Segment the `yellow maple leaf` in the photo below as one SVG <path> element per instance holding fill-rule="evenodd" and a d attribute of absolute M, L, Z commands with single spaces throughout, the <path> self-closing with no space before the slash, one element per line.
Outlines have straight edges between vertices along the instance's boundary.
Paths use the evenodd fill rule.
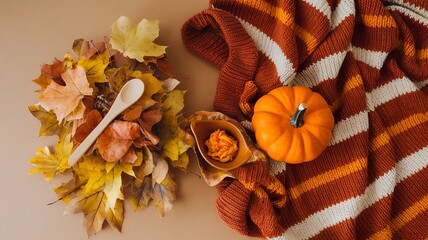
<path fill-rule="evenodd" d="M 182 170 L 186 170 L 189 163 L 189 157 L 187 153 L 186 152 L 181 154 L 180 154 L 177 160 L 175 161 L 171 161 L 171 164 L 174 166 L 172 167 L 178 168 Z"/>
<path fill-rule="evenodd" d="M 124 211 L 123 200 L 118 200 L 115 205 L 113 209 L 109 208 L 106 209 L 104 215 L 106 219 L 110 226 L 116 229 L 120 232 L 121 232 L 122 226 L 124 219 Z"/>
<path fill-rule="evenodd" d="M 108 51 L 105 51 L 100 54 L 96 54 L 90 58 L 80 58 L 77 64 L 79 66 L 85 69 L 87 79 L 91 88 L 95 87 L 95 83 L 99 83 L 108 82 L 108 81 L 104 72 L 106 68 L 109 63 L 109 59 L 110 55 L 109 55 Z"/>
<path fill-rule="evenodd" d="M 144 83 L 145 87 L 144 92 L 142 96 L 136 103 L 138 105 L 143 105 L 147 101 L 152 100 L 153 95 L 154 95 L 162 91 L 163 91 L 163 86 L 161 81 L 160 81 L 150 73 L 143 73 L 140 71 L 129 71 L 128 74 L 135 78 L 141 79 Z"/>
<path fill-rule="evenodd" d="M 105 185 L 103 190 L 106 195 L 107 199 L 107 205 L 113 212 L 115 206 L 118 199 L 123 200 L 122 185 L 122 173 L 125 173 L 131 176 L 136 177 L 132 168 L 133 166 L 130 164 L 123 163 L 119 161 L 115 163 L 107 163 L 106 168 Z"/>
<path fill-rule="evenodd" d="M 35 167 L 28 172 L 31 174 L 38 173 L 42 173 L 45 179 L 51 182 L 54 176 L 58 174 L 58 173 L 62 173 L 66 170 L 70 168 L 70 166 L 68 163 L 68 158 L 71 152 L 73 145 L 70 140 L 71 136 L 71 132 L 69 127 L 64 127 L 62 131 L 59 136 L 58 144 L 56 145 L 56 149 L 55 153 L 51 153 L 48 147 L 40 148 L 36 149 L 36 156 L 29 161 Z"/>
<path fill-rule="evenodd" d="M 159 28 L 157 20 L 151 20 L 143 19 L 136 27 L 133 23 L 128 17 L 122 16 L 113 23 L 112 27 L 110 43 L 113 49 L 115 49 L 122 53 L 123 55 L 133 59 L 137 59 L 138 61 L 143 62 L 145 56 L 155 56 L 155 57 L 163 55 L 165 52 L 166 46 L 161 46 L 152 42 L 159 36 Z"/>
<path fill-rule="evenodd" d="M 139 158 L 132 164 L 120 162 L 120 161 L 113 163 L 106 162 L 100 155 L 87 155 L 82 157 L 84 158 L 75 165 L 74 169 L 79 178 L 86 182 L 82 188 L 84 190 L 83 195 L 90 195 L 95 192 L 103 191 L 105 194 L 107 199 L 107 203 L 106 207 L 109 207 L 113 212 L 116 202 L 123 199 L 122 186 L 122 173 L 135 177 L 133 167 L 141 164 L 141 155 L 136 154 Z"/>
<path fill-rule="evenodd" d="M 175 115 L 179 113 L 184 107 L 184 97 L 185 91 L 175 89 L 167 93 L 166 96 L 165 100 L 163 101 L 163 105 L 162 109 L 166 112 L 169 111 L 173 114 Z"/>
<path fill-rule="evenodd" d="M 105 192 L 97 192 L 87 197 L 79 200 L 77 205 L 84 205 L 78 208 L 83 210 L 84 216 L 84 226 L 87 233 L 89 237 L 94 235 L 102 229 L 102 226 L 106 219 L 109 224 L 120 232 L 121 230 L 124 218 L 123 213 L 124 208 L 123 205 L 123 201 L 117 201 L 115 206 L 113 210 L 107 207 L 107 198 Z"/>
<path fill-rule="evenodd" d="M 80 117 L 81 119 L 83 116 L 83 111 L 78 111 L 81 116 L 77 116 L 72 112 L 79 108 L 83 107 L 80 105 L 81 101 L 85 95 L 91 95 L 93 89 L 89 87 L 89 84 L 86 77 L 85 70 L 79 66 L 74 69 L 68 69 L 61 75 L 66 85 L 62 86 L 53 81 L 49 84 L 45 90 L 41 93 L 39 97 L 41 106 L 48 111 L 51 110 L 56 114 L 59 123 L 69 114 L 73 114 L 75 119 Z"/>
<path fill-rule="evenodd" d="M 179 160 L 182 162 L 175 164 L 181 168 L 187 166 L 185 156 L 180 156 L 184 153 L 191 147 L 195 144 L 192 136 L 180 128 L 177 121 L 176 110 L 171 110 L 175 108 L 171 106 L 170 110 L 164 112 L 160 125 L 156 126 L 155 132 L 161 139 L 159 144 L 162 150 L 162 154 L 173 162 Z"/>
<path fill-rule="evenodd" d="M 55 192 L 59 200 L 60 200 L 65 204 L 67 205 L 72 200 L 77 197 L 77 195 L 84 183 L 80 178 L 73 178 L 67 182 L 62 184 L 58 187 L 54 189 Z"/>
<path fill-rule="evenodd" d="M 52 111 L 47 111 L 44 109 L 39 105 L 29 105 L 28 108 L 32 115 L 37 118 L 40 122 L 41 126 L 39 130 L 39 136 L 48 136 L 53 135 L 58 133 L 59 126 L 58 123 L 56 116 Z"/>
<path fill-rule="evenodd" d="M 96 177 L 98 172 L 99 173 L 105 170 L 105 161 L 98 155 L 83 155 L 81 159 L 74 165 L 73 166 L 74 170 L 79 178 L 83 181 L 87 181 L 92 177 Z M 92 180 L 90 181 L 94 181 L 96 180 Z M 98 189 L 97 187 L 96 190 Z"/>
<path fill-rule="evenodd" d="M 84 183 L 78 178 L 74 178 L 54 190 L 56 192 L 59 199 L 67 205 L 64 211 L 65 214 L 73 214 L 83 212 L 84 216 L 84 227 L 89 237 L 100 231 L 104 222 L 107 221 L 109 224 L 120 232 L 121 230 L 124 218 L 123 211 L 124 211 L 123 200 L 117 200 L 114 206 L 112 209 L 107 204 L 108 200 L 106 194 L 101 190 L 94 191 L 87 193 L 83 188 Z"/>

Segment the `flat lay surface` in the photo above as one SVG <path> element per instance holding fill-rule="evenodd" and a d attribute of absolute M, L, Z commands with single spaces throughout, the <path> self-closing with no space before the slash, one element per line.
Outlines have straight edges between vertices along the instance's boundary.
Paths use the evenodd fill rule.
<path fill-rule="evenodd" d="M 7 1 L 0 2 L 0 70 L 1 92 L 0 148 L 2 165 L 0 239 L 84 239 L 94 234 L 93 239 L 251 239 L 243 235 L 276 239 L 427 239 L 428 193 L 426 187 L 428 172 L 428 94 L 428 3 L 420 0 L 268 0 L 100 1 Z M 143 95 L 104 129 L 83 157 L 68 161 L 72 148 L 84 142 L 95 127 L 103 125 L 121 88 L 132 78 L 145 89 Z M 199 163 L 193 152 L 186 153 L 194 139 L 181 128 L 190 124 L 198 142 Z M 243 156 L 245 163 L 236 168 L 230 166 Z M 159 38 L 156 22 L 145 20 L 135 28 L 142 19 L 159 19 Z M 126 92 L 119 98 L 126 102 L 127 97 L 138 93 Z M 187 168 L 187 172 L 173 170 L 172 166 Z M 218 126 L 219 120 L 225 120 L 232 125 Z M 181 114 L 189 119 L 177 118 Z"/>
<path fill-rule="evenodd" d="M 40 64 L 51 64 L 54 58 L 63 59 L 65 52 L 71 52 L 74 39 L 83 38 L 87 40 L 102 41 L 111 31 L 111 24 L 120 16 L 127 16 L 137 23 L 144 18 L 159 20 L 160 35 L 156 42 L 168 46 L 166 51 L 175 75 L 181 82 L 178 88 L 187 91 L 185 98 L 186 106 L 184 114 L 189 114 L 202 109 L 211 110 L 218 70 L 190 53 L 184 48 L 180 35 L 180 27 L 189 17 L 208 6 L 207 1 L 189 0 L 177 2 L 172 0 L 158 1 L 145 0 L 141 1 L 128 0 L 122 1 L 55 1 L 51 0 L 33 1 L 0 1 L 0 62 L 1 66 L 0 77 L 1 87 L 0 104 L 2 111 L 0 123 L 0 146 L 2 169 L 0 180 L 2 195 L 0 202 L 2 215 L 0 222 L 0 239 L 42 239 L 46 240 L 63 239 L 87 239 L 87 234 L 82 226 L 83 214 L 63 215 L 64 207 L 62 203 L 47 205 L 57 199 L 53 189 L 61 183 L 61 179 L 54 180 L 50 185 L 40 174 L 32 175 L 26 174 L 32 167 L 27 161 L 34 156 L 36 148 L 55 145 L 57 141 L 55 137 L 38 137 L 39 121 L 31 115 L 27 107 L 38 101 L 36 91 L 39 87 L 32 82 L 40 73 Z M 161 219 L 157 210 L 152 204 L 148 208 L 135 212 L 129 204 L 125 204 L 125 218 L 121 234 L 106 224 L 102 231 L 90 239 L 191 239 L 247 239 L 227 227 L 218 216 L 215 207 L 217 192 L 191 171 L 200 174 L 192 152 L 187 174 L 177 171 L 175 179 L 177 183 L 177 199 L 171 212 Z"/>

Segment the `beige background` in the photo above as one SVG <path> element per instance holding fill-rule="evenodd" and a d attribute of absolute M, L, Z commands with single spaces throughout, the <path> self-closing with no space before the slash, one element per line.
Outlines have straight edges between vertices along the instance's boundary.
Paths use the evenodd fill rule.
<path fill-rule="evenodd" d="M 192 55 L 184 48 L 180 36 L 180 29 L 185 20 L 208 6 L 208 0 L 66 0 L 0 0 L 0 161 L 0 194 L 0 240 L 21 239 L 51 240 L 62 239 L 87 239 L 86 234 L 82 226 L 83 219 L 81 214 L 71 215 L 63 215 L 64 206 L 60 203 L 50 206 L 46 204 L 56 199 L 52 189 L 59 183 L 48 184 L 40 175 L 28 175 L 27 172 L 31 167 L 28 161 L 35 153 L 36 148 L 57 143 L 55 138 L 38 138 L 39 123 L 27 110 L 27 106 L 37 102 L 36 90 L 37 86 L 30 81 L 39 76 L 39 66 L 44 63 L 51 63 L 54 57 L 61 59 L 66 52 L 70 51 L 73 40 L 78 38 L 99 41 L 109 34 L 111 24 L 121 15 L 128 16 L 136 22 L 143 18 L 160 19 L 160 36 L 156 42 L 163 45 L 168 45 L 167 54 L 177 75 L 182 82 L 180 89 L 189 89 L 186 99 L 186 116 L 199 109 L 211 109 L 218 70 L 209 64 Z M 90 239 L 154 239 L 247 239 L 227 227 L 217 215 L 215 207 L 216 191 L 206 185 L 204 181 L 193 174 L 178 173 L 178 198 L 175 202 L 174 209 L 161 220 L 153 205 L 141 211 L 134 212 L 127 203 L 122 235 L 112 228 L 108 227 Z M 200 173 L 193 158 L 189 170 Z"/>

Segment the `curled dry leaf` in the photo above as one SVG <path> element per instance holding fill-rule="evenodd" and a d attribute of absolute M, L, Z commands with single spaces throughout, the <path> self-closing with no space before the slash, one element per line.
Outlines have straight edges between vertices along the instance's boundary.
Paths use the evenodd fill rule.
<path fill-rule="evenodd" d="M 106 128 L 96 141 L 96 145 L 101 155 L 106 161 L 111 162 L 115 162 L 121 159 L 128 151 L 132 144 L 133 140 L 138 138 L 141 134 L 140 127 L 137 123 L 116 120 Z"/>
<path fill-rule="evenodd" d="M 160 184 L 164 180 L 168 173 L 168 165 L 167 161 L 157 154 L 153 154 L 154 164 L 154 168 L 152 174 L 153 181 Z"/>
<path fill-rule="evenodd" d="M 163 81 L 162 80 L 162 85 L 164 89 L 168 92 L 174 90 L 176 86 L 180 83 L 177 79 L 173 78 L 169 78 L 167 79 Z"/>

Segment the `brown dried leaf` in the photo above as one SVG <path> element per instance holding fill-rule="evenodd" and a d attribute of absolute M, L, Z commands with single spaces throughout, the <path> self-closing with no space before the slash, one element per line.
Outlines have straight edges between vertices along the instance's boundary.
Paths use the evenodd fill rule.
<path fill-rule="evenodd" d="M 62 82 L 61 77 L 63 66 L 63 62 L 55 58 L 52 64 L 51 65 L 47 64 L 43 64 L 41 67 L 41 74 L 46 76 L 49 78 L 53 79 L 59 84 L 63 83 Z"/>
<path fill-rule="evenodd" d="M 169 62 L 166 58 L 159 58 L 156 60 L 156 64 L 160 70 L 164 72 L 166 74 L 170 76 L 173 76 L 173 70 Z"/>
<path fill-rule="evenodd" d="M 74 137 L 74 140 L 79 143 L 83 142 L 84 140 L 100 122 L 101 122 L 102 118 L 101 114 L 96 110 L 91 110 L 87 115 L 84 123 L 79 126 L 76 130 Z"/>

